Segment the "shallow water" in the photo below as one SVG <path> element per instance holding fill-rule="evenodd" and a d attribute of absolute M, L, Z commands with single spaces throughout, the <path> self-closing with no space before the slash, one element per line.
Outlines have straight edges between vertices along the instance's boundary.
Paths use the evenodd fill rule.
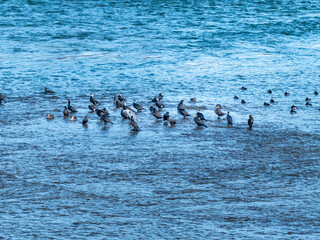
<path fill-rule="evenodd" d="M 1 142 L 0 163 L 0 238 L 9 239 L 267 239 L 320 239 L 319 173 L 320 137 L 319 132 L 320 96 L 312 95 L 315 90 L 320 91 L 319 70 L 320 46 L 319 1 L 283 1 L 264 1 L 113 1 L 1 1 L 0 6 L 0 88 L 9 103 L 0 105 Z M 113 106 L 113 99 L 121 91 L 131 106 L 134 98 L 148 109 L 150 100 L 160 92 L 164 93 L 165 111 L 169 111 L 178 124 L 174 127 L 166 127 L 146 110 L 137 114 L 141 132 L 132 133 L 127 121 L 121 119 L 120 111 Z M 96 98 L 109 110 L 114 125 L 104 125 L 95 114 L 88 111 L 90 93 L 94 93 Z M 206 129 L 196 127 L 191 117 L 184 119 L 177 113 L 176 106 L 181 99 L 185 99 L 185 106 L 192 115 L 200 108 L 208 120 Z M 78 110 L 78 122 L 72 122 L 61 115 L 67 96 Z M 218 121 L 213 108 L 219 102 L 225 112 L 229 111 L 235 121 L 233 127 L 227 127 L 225 117 Z M 253 114 L 255 120 L 253 130 L 247 128 L 248 114 Z M 86 114 L 90 120 L 85 128 L 79 123 Z M 293 104 L 298 106 L 297 114 L 290 115 L 290 108 Z M 56 92 L 52 95 L 43 94 L 44 86 Z M 311 97 L 312 107 L 305 107 L 305 97 Z M 269 107 L 262 106 L 272 98 L 277 102 Z M 45 117 L 49 113 L 55 114 L 55 119 L 49 122 Z M 187 101 L 194 96 L 199 100 L 195 103 Z M 290 96 L 284 97 L 284 91 L 291 92 Z M 247 86 L 247 91 L 240 90 L 241 86 Z M 245 99 L 247 104 L 240 104 L 241 99 Z M 233 100 L 234 95 L 239 96 L 240 100 Z M 266 92 L 272 88 L 272 95 Z"/>

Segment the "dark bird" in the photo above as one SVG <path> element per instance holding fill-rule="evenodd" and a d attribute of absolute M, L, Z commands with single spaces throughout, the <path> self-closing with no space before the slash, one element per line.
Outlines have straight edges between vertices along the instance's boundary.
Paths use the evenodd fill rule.
<path fill-rule="evenodd" d="M 207 121 L 204 116 L 200 111 L 200 108 L 199 110 L 198 108 L 197 113 L 196 115 L 202 120 Z"/>
<path fill-rule="evenodd" d="M 76 108 L 72 106 L 71 107 L 71 103 L 69 99 L 67 99 L 68 103 L 68 108 L 72 113 L 77 112 Z"/>
<path fill-rule="evenodd" d="M 191 103 L 192 102 L 196 102 L 196 98 L 194 97 L 192 98 L 190 98 Z"/>
<path fill-rule="evenodd" d="M 98 109 L 98 107 L 94 104 L 92 104 L 87 107 L 93 112 L 97 111 Z"/>
<path fill-rule="evenodd" d="M 133 116 L 131 116 L 130 123 L 130 125 L 134 128 L 131 130 L 136 131 L 140 131 L 141 130 L 138 125 L 136 121 L 134 120 Z"/>
<path fill-rule="evenodd" d="M 178 111 L 180 109 L 183 108 L 183 106 L 184 100 L 181 100 L 178 105 L 177 108 Z"/>
<path fill-rule="evenodd" d="M 207 127 L 204 123 L 204 121 L 199 118 L 198 115 L 194 115 L 194 118 L 193 119 L 195 123 L 199 126 L 202 126 L 207 128 Z"/>
<path fill-rule="evenodd" d="M 247 90 L 247 88 L 243 86 L 242 85 L 241 90 Z"/>
<path fill-rule="evenodd" d="M 293 114 L 297 113 L 292 107 L 290 113 Z"/>
<path fill-rule="evenodd" d="M 246 101 L 242 99 L 241 102 L 243 104 L 247 103 L 246 102 Z"/>
<path fill-rule="evenodd" d="M 86 125 L 88 123 L 88 119 L 86 115 L 82 122 L 83 125 Z"/>
<path fill-rule="evenodd" d="M 305 100 L 306 101 L 311 101 L 311 99 L 307 97 Z"/>
<path fill-rule="evenodd" d="M 313 105 L 309 102 L 305 102 L 307 103 L 304 105 L 308 106 L 312 106 Z"/>
<path fill-rule="evenodd" d="M 170 118 L 172 117 L 170 115 L 168 121 L 172 127 L 173 126 L 176 124 L 176 121 Z"/>
<path fill-rule="evenodd" d="M 270 106 L 270 104 L 266 102 L 264 102 L 264 106 Z"/>
<path fill-rule="evenodd" d="M 156 103 L 155 101 L 155 105 L 159 108 L 160 108 L 160 109 L 165 107 L 163 103 L 161 101 L 157 101 Z"/>
<path fill-rule="evenodd" d="M 287 92 L 284 93 L 285 96 L 289 96 L 291 94 Z"/>
<path fill-rule="evenodd" d="M 103 112 L 101 115 L 101 120 L 105 123 L 109 123 L 113 124 L 113 122 L 109 119 L 108 115 Z"/>
<path fill-rule="evenodd" d="M 215 108 L 215 112 L 218 116 L 219 120 L 221 116 L 225 115 L 226 114 L 221 111 L 222 108 L 220 104 L 217 104 Z"/>
<path fill-rule="evenodd" d="M 128 110 L 123 110 L 125 109 L 121 108 L 121 115 L 123 118 L 124 119 L 129 119 L 129 117 Z"/>
<path fill-rule="evenodd" d="M 122 95 L 122 93 L 119 93 L 118 96 L 118 100 L 121 102 L 125 102 L 126 100 Z"/>
<path fill-rule="evenodd" d="M 93 93 L 91 93 L 90 98 L 90 102 L 95 105 L 99 103 L 93 96 Z"/>
<path fill-rule="evenodd" d="M 77 121 L 77 117 L 75 116 L 73 116 L 69 119 L 72 121 Z"/>
<path fill-rule="evenodd" d="M 100 109 L 96 110 L 97 115 L 100 117 L 102 117 L 102 114 L 104 114 L 108 116 L 109 116 L 109 113 L 107 109 L 105 108 L 101 109 L 103 110 L 98 110 Z"/>
<path fill-rule="evenodd" d="M 253 115 L 249 115 L 248 123 L 250 130 L 252 128 L 254 120 L 253 117 Z"/>
<path fill-rule="evenodd" d="M 234 99 L 239 99 L 239 97 L 238 96 L 234 96 Z"/>
<path fill-rule="evenodd" d="M 169 112 L 167 112 L 163 115 L 163 119 L 164 121 L 168 121 L 170 117 Z"/>
<path fill-rule="evenodd" d="M 190 115 L 185 109 L 181 108 L 178 110 L 181 115 L 185 118 L 186 116 L 190 116 Z"/>
<path fill-rule="evenodd" d="M 65 107 L 63 111 L 64 116 L 68 116 L 69 114 L 69 112 L 66 106 Z"/>
<path fill-rule="evenodd" d="M 227 121 L 229 125 L 232 125 L 233 124 L 233 120 L 229 113 L 229 110 L 227 113 Z"/>
<path fill-rule="evenodd" d="M 144 109 L 142 105 L 137 103 L 136 102 L 134 99 L 133 106 L 134 108 L 138 110 L 136 111 L 140 111 Z"/>
<path fill-rule="evenodd" d="M 314 95 L 317 95 L 320 94 L 316 91 L 315 90 Z"/>
<path fill-rule="evenodd" d="M 292 104 L 291 109 L 295 110 L 299 108 L 298 107 L 294 105 L 293 106 Z"/>
<path fill-rule="evenodd" d="M 46 118 L 49 120 L 50 120 L 54 119 L 54 115 L 50 114 L 47 114 Z"/>
<path fill-rule="evenodd" d="M 272 94 L 272 90 L 269 89 L 267 92 L 270 94 Z"/>
<path fill-rule="evenodd" d="M 2 93 L 0 93 L 0 105 L 2 101 L 6 102 L 7 103 L 6 99 L 5 101 L 3 94 L 2 96 Z M 1 90 L 1 89 L 0 88 L 0 90 Z"/>
<path fill-rule="evenodd" d="M 155 97 L 150 101 L 153 102 L 157 102 L 162 100 L 163 98 L 163 97 L 162 93 L 159 93 L 159 95 Z"/>
<path fill-rule="evenodd" d="M 118 97 L 114 97 L 114 101 L 113 102 L 116 107 L 116 108 L 120 108 L 124 105 L 118 100 Z"/>
<path fill-rule="evenodd" d="M 154 111 L 157 111 L 155 110 L 157 109 L 152 106 L 151 105 L 149 109 L 152 114 Z"/>
<path fill-rule="evenodd" d="M 54 91 L 50 90 L 48 90 L 45 86 L 45 90 L 44 93 L 52 94 L 55 93 Z"/>
<path fill-rule="evenodd" d="M 155 108 L 153 108 L 151 109 L 150 107 L 150 111 L 152 111 L 152 115 L 158 120 L 162 119 L 162 116 L 160 112 L 158 110 L 157 112 Z"/>
<path fill-rule="evenodd" d="M 271 98 L 270 103 L 274 103 L 276 102 L 272 99 Z"/>

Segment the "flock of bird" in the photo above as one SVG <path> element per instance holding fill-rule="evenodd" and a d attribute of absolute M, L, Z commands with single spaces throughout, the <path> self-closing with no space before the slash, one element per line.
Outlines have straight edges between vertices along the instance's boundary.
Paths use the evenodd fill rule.
<path fill-rule="evenodd" d="M 114 102 L 115 107 L 120 109 L 122 111 L 120 113 L 123 119 L 128 119 L 133 131 L 138 131 L 142 130 L 138 126 L 136 113 L 144 110 L 143 106 L 139 104 L 134 100 L 133 105 L 136 111 L 135 111 L 127 105 L 126 99 L 119 92 L 118 96 L 114 97 L 113 104 Z M 174 126 L 177 122 L 171 118 L 169 111 L 162 115 L 160 111 L 165 107 L 162 101 L 163 99 L 163 95 L 161 92 L 159 95 L 154 97 L 149 103 L 151 103 L 154 105 L 149 107 L 150 113 L 158 120 L 163 120 L 165 125 L 169 125 Z M 100 109 L 98 108 L 99 102 L 91 92 L 90 99 L 89 99 L 91 103 L 88 107 L 92 113 L 95 112 L 105 124 L 108 123 L 113 124 L 109 117 L 110 116 L 108 111 L 106 108 Z M 208 127 L 205 123 L 207 120 L 201 112 L 199 108 L 193 119 L 197 126 L 202 127 Z M 64 117 L 68 117 L 71 114 L 77 112 L 77 109 L 71 105 L 70 99 L 67 99 L 68 105 L 64 107 L 63 113 Z M 181 100 L 177 106 L 177 111 L 185 118 L 191 115 L 185 110 L 184 104 L 184 100 Z M 217 104 L 214 111 L 219 118 L 225 115 L 220 104 Z M 232 126 L 233 122 L 232 117 L 228 111 L 226 116 L 227 124 Z M 249 115 L 248 125 L 251 130 L 254 120 L 253 115 Z M 295 114 L 298 107 L 292 104 L 290 114 Z M 44 94 L 53 94 L 56 92 L 49 90 L 45 87 Z M 87 115 L 82 121 L 82 125 L 86 125 L 89 121 Z M 311 99 L 307 97 L 305 100 L 306 102 L 306 106 L 310 106 L 313 104 L 310 103 Z M 0 91 L 0 105 L 3 101 L 7 103 L 4 97 Z M 49 120 L 54 119 L 54 114 L 49 114 L 45 117 Z M 71 116 L 70 121 L 77 121 L 77 116 Z M 190 99 L 191 102 L 195 102 L 197 101 L 195 97 Z M 264 101 L 264 106 L 270 106 L 270 104 Z M 285 91 L 284 95 L 289 97 L 290 93 L 286 92 Z M 240 90 L 246 90 L 248 89 L 242 86 Z M 276 103 L 272 98 L 269 103 Z M 245 104 L 245 100 L 242 99 L 240 103 Z M 318 95 L 318 91 L 314 91 L 314 95 Z M 266 91 L 270 94 L 272 94 L 272 90 Z M 234 95 L 234 99 L 238 99 L 240 98 Z"/>

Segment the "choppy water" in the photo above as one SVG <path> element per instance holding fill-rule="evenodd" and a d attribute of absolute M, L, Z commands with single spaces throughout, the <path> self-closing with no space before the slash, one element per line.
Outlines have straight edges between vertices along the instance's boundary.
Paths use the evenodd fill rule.
<path fill-rule="evenodd" d="M 0 164 L 0 238 L 7 239 L 260 239 L 320 239 L 319 170 L 320 136 L 319 132 L 320 96 L 314 96 L 313 92 L 320 89 L 319 73 L 320 45 L 320 1 L 81 1 L 12 1 L 0 2 L 0 88 L 9 103 L 0 105 L 0 136 L 1 141 Z M 133 135 L 127 121 L 121 120 L 120 113 L 112 104 L 112 98 L 121 91 L 131 105 L 134 99 L 148 107 L 148 101 L 160 92 L 164 92 L 164 104 L 178 122 L 176 127 L 168 128 L 157 122 L 147 110 L 138 114 L 141 132 Z M 198 106 L 209 120 L 207 129 L 197 128 L 191 118 L 183 120 L 176 112 L 176 106 L 181 99 L 185 99 L 188 109 L 193 115 Z M 115 124 L 111 126 L 102 124 L 95 114 L 88 113 L 89 97 L 90 92 L 108 109 Z M 87 114 L 90 122 L 86 128 L 61 116 L 68 97 L 79 111 L 76 115 L 81 119 Z M 223 111 L 230 111 L 236 124 L 231 128 L 226 126 L 226 119 L 218 120 L 212 109 L 218 102 L 223 106 Z M 253 114 L 255 119 L 253 131 L 247 129 L 248 114 Z M 45 86 L 55 91 L 55 95 L 46 95 L 42 93 Z M 268 108 L 262 105 L 272 97 L 277 102 Z M 289 115 L 291 104 L 298 105 L 297 114 Z M 55 115 L 55 120 L 47 121 L 45 117 L 49 112 Z M 305 107 L 305 97 L 310 97 L 313 106 Z M 194 105 L 186 100 L 194 96 L 199 100 Z M 292 94 L 287 98 L 283 94 L 286 90 Z M 241 91 L 240 86 L 246 86 L 248 91 Z M 267 89 L 273 89 L 273 94 L 267 94 Z M 244 105 L 240 103 L 241 98 L 248 102 Z M 233 95 L 238 95 L 240 100 L 234 100 Z"/>

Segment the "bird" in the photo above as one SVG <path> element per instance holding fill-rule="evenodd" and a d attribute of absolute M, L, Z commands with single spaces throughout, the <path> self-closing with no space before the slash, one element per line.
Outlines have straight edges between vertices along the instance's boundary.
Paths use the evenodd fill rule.
<path fill-rule="evenodd" d="M 243 104 L 247 103 L 246 102 L 246 101 L 242 99 L 241 102 Z"/>
<path fill-rule="evenodd" d="M 178 105 L 177 108 L 178 111 L 180 109 L 183 108 L 183 106 L 184 100 L 181 100 Z"/>
<path fill-rule="evenodd" d="M 46 118 L 49 120 L 50 120 L 54 119 L 54 115 L 50 114 L 47 114 Z"/>
<path fill-rule="evenodd" d="M 115 98 L 114 96 L 114 101 L 113 102 L 116 107 L 117 108 L 121 108 L 123 105 L 118 99 L 117 95 Z"/>
<path fill-rule="evenodd" d="M 163 103 L 161 101 L 157 101 L 156 103 L 155 101 L 155 105 L 159 108 L 160 108 L 160 109 L 165 107 Z"/>
<path fill-rule="evenodd" d="M 271 98 L 270 103 L 274 103 L 276 102 L 272 99 Z"/>
<path fill-rule="evenodd" d="M 45 93 L 51 94 L 56 93 L 54 91 L 46 89 L 48 88 L 46 86 L 44 92 Z"/>
<path fill-rule="evenodd" d="M 232 125 L 233 124 L 233 120 L 229 113 L 229 110 L 227 113 L 227 121 L 229 125 Z"/>
<path fill-rule="evenodd" d="M 86 125 L 88 123 L 88 119 L 86 115 L 82 122 L 83 125 Z"/>
<path fill-rule="evenodd" d="M 121 102 L 125 102 L 126 100 L 122 95 L 122 93 L 119 93 L 118 96 L 118 100 Z"/>
<path fill-rule="evenodd" d="M 187 117 L 185 116 L 190 116 L 190 115 L 185 109 L 181 108 L 177 110 L 179 111 L 179 113 L 185 118 Z"/>
<path fill-rule="evenodd" d="M 298 113 L 294 110 L 295 109 L 291 107 L 291 109 L 290 113 L 293 114 Z"/>
<path fill-rule="evenodd" d="M 234 96 L 234 99 L 239 99 L 239 97 L 238 96 Z"/>
<path fill-rule="evenodd" d="M 285 96 L 289 96 L 291 94 L 287 92 L 284 93 Z"/>
<path fill-rule="evenodd" d="M 142 105 L 137 103 L 136 104 L 136 100 L 134 100 L 133 105 L 133 107 L 139 111 L 143 110 L 144 109 Z"/>
<path fill-rule="evenodd" d="M 163 119 L 164 121 L 168 121 L 170 117 L 169 112 L 167 112 L 163 115 Z"/>
<path fill-rule="evenodd" d="M 153 98 L 150 102 L 157 102 L 163 99 L 163 97 L 162 93 L 159 93 L 159 95 Z"/>
<path fill-rule="evenodd" d="M 308 106 L 312 106 L 313 105 L 309 102 L 305 102 L 307 103 L 304 105 Z"/>
<path fill-rule="evenodd" d="M 173 126 L 176 124 L 176 121 L 170 118 L 172 117 L 170 115 L 168 121 L 172 127 Z"/>
<path fill-rule="evenodd" d="M 192 102 L 196 102 L 196 98 L 194 97 L 192 98 L 190 98 L 191 103 Z"/>
<path fill-rule="evenodd" d="M 307 97 L 306 99 L 305 97 L 305 101 L 311 101 L 311 99 Z"/>
<path fill-rule="evenodd" d="M 94 112 L 98 110 L 98 108 L 95 104 L 91 104 L 87 107 L 93 112 Z"/>
<path fill-rule="evenodd" d="M 75 116 L 73 116 L 69 119 L 72 121 L 77 121 L 77 117 Z"/>
<path fill-rule="evenodd" d="M 152 111 L 152 115 L 158 120 L 162 119 L 162 116 L 160 112 L 158 110 L 157 112 L 155 108 L 153 108 L 151 109 L 150 107 L 150 111 Z"/>
<path fill-rule="evenodd" d="M 266 102 L 264 102 L 264 106 L 270 106 L 270 104 Z"/>
<path fill-rule="evenodd" d="M 247 88 L 243 86 L 242 85 L 241 90 L 247 90 Z"/>
<path fill-rule="evenodd" d="M 202 120 L 207 121 L 207 119 L 205 119 L 204 115 L 200 112 L 200 108 L 199 110 L 198 108 L 197 113 L 196 115 Z"/>
<path fill-rule="evenodd" d="M 98 110 L 100 109 L 96 110 L 97 115 L 100 117 L 103 115 L 101 114 L 104 114 L 108 116 L 109 116 L 109 113 L 107 109 L 105 108 L 101 109 L 103 110 Z"/>
<path fill-rule="evenodd" d="M 98 104 L 99 102 L 93 97 L 93 93 L 91 93 L 90 98 L 90 102 L 94 105 Z"/>
<path fill-rule="evenodd" d="M 69 114 L 69 112 L 66 106 L 65 105 L 63 112 L 64 116 L 68 116 Z"/>
<path fill-rule="evenodd" d="M 3 94 L 1 92 L 0 95 L 0 105 L 2 101 L 6 102 L 7 104 L 7 102 L 4 98 Z M 0 88 L 0 90 L 1 90 L 1 89 Z"/>
<path fill-rule="evenodd" d="M 157 110 L 152 106 L 151 105 L 149 109 L 152 114 L 153 112 Z"/>
<path fill-rule="evenodd" d="M 221 111 L 222 108 L 220 104 L 217 104 L 215 108 L 215 112 L 218 116 L 218 118 L 219 120 L 221 116 L 225 115 L 226 114 Z"/>
<path fill-rule="evenodd" d="M 198 115 L 194 115 L 194 118 L 193 119 L 195 123 L 199 126 L 202 126 L 207 128 L 207 127 L 204 123 L 204 121 L 200 119 Z"/>
<path fill-rule="evenodd" d="M 254 120 L 253 117 L 253 115 L 249 115 L 248 123 L 250 130 L 252 128 Z"/>
<path fill-rule="evenodd" d="M 272 94 L 272 90 L 270 88 L 267 92 L 270 94 Z"/>
<path fill-rule="evenodd" d="M 293 106 L 292 104 L 291 109 L 295 110 L 299 108 L 298 107 L 294 105 Z"/>
<path fill-rule="evenodd" d="M 131 130 L 136 131 L 140 131 L 141 130 L 138 125 L 136 121 L 134 119 L 132 115 L 130 119 L 130 125 L 134 128 Z"/>
<path fill-rule="evenodd" d="M 68 108 L 72 113 L 77 112 L 76 108 L 72 106 L 71 107 L 71 103 L 69 99 L 67 99 L 68 103 Z"/>
<path fill-rule="evenodd" d="M 115 124 L 109 119 L 108 115 L 103 112 L 101 115 L 101 119 L 104 123 L 108 123 Z"/>
<path fill-rule="evenodd" d="M 122 107 L 121 109 L 121 115 L 123 118 L 124 119 L 129 119 L 128 111 L 123 109 Z"/>
<path fill-rule="evenodd" d="M 314 91 L 314 95 L 318 95 L 319 94 L 318 91 Z"/>

